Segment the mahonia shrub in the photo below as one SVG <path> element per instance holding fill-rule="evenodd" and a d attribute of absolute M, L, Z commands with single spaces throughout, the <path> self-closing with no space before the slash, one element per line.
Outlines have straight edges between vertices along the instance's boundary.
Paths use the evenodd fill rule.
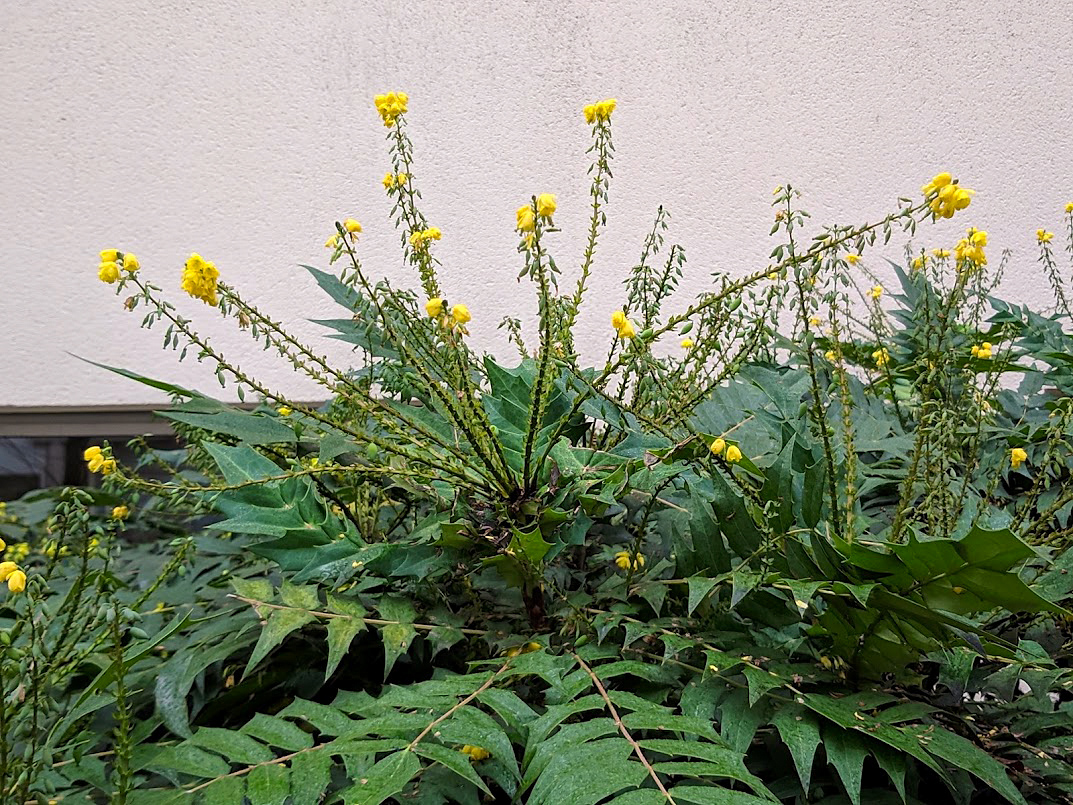
<path fill-rule="evenodd" d="M 670 214 L 660 207 L 609 317 L 606 359 L 594 367 L 582 361 L 573 334 L 591 279 L 610 195 L 613 99 L 583 109 L 592 133 L 591 214 L 581 266 L 566 272 L 556 262 L 556 195 L 536 192 L 515 211 L 520 271 L 539 301 L 537 332 L 503 319 L 518 357 L 510 362 L 475 350 L 466 326 L 483 311 L 451 296 L 450 271 L 435 256 L 444 233 L 423 215 L 405 92 L 374 100 L 387 131 L 388 169 L 382 181 L 413 287 L 377 281 L 361 261 L 361 223 L 345 217 L 326 241 L 328 268 L 306 268 L 342 311 L 321 324 L 354 349 L 352 365 L 339 367 L 241 295 L 214 263 L 194 253 L 182 267 L 181 287 L 324 388 L 323 407 L 293 402 L 220 353 L 148 278 L 132 253 L 105 249 L 98 272 L 172 347 L 212 363 L 221 382 L 258 401 L 251 409 L 118 369 L 173 396 L 167 416 L 187 443 L 162 482 L 116 463 L 107 444 L 91 448 L 85 459 L 116 499 L 190 517 L 207 550 L 234 549 L 231 603 L 259 636 L 209 654 L 195 636 L 204 624 L 183 624 L 155 642 L 186 639 L 160 667 L 153 702 L 123 703 L 111 720 L 145 719 L 112 760 L 109 736 L 82 740 L 97 764 L 61 766 L 20 792 L 63 790 L 140 802 L 363 803 L 397 802 L 658 803 L 1067 801 L 1073 792 L 1073 701 L 1070 656 L 1073 376 L 1068 282 L 1050 232 L 1039 230 L 1040 267 L 1054 291 L 1055 310 L 1037 313 L 994 296 L 1009 256 L 989 262 L 987 233 L 972 228 L 950 247 L 920 248 L 918 225 L 968 214 L 973 192 L 944 172 L 875 223 L 814 227 L 790 184 L 774 190 L 771 262 L 744 276 L 721 275 L 684 307 L 675 302 L 686 253 L 666 240 Z M 116 675 L 97 687 L 103 702 L 141 661 L 134 642 Z M 905 239 L 905 259 L 894 264 L 873 255 L 893 238 Z M 1073 203 L 1066 208 L 1067 250 L 1073 258 Z M 66 732 L 86 728 L 74 709 Z"/>

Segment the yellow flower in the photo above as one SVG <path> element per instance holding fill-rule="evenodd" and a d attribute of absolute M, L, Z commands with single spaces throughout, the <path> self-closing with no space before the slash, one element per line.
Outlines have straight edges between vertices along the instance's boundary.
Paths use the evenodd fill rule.
<path fill-rule="evenodd" d="M 1037 230 L 1037 239 L 1040 244 L 1046 243 L 1050 242 L 1053 238 L 1053 233 L 1047 231 L 1041 228 Z"/>
<path fill-rule="evenodd" d="M 285 406 L 280 406 L 277 410 L 279 415 L 283 417 L 288 417 L 293 413 L 292 408 L 284 405 Z"/>
<path fill-rule="evenodd" d="M 1070 202 L 1066 204 L 1064 209 L 1066 213 L 1073 213 L 1073 202 Z"/>
<path fill-rule="evenodd" d="M 1016 470 L 1019 466 L 1027 460 L 1028 456 L 1027 452 L 1021 448 L 1017 447 L 1011 449 L 1010 454 L 1011 467 Z"/>
<path fill-rule="evenodd" d="M 375 95 L 374 102 L 376 107 L 381 116 L 385 126 L 390 127 L 394 126 L 397 118 L 407 112 L 408 94 L 400 92 L 392 92 L 381 95 Z"/>
<path fill-rule="evenodd" d="M 926 195 L 931 195 L 944 187 L 951 184 L 952 180 L 952 175 L 948 172 L 943 172 L 938 174 L 928 183 L 922 187 L 922 192 Z"/>
<path fill-rule="evenodd" d="M 353 234 L 361 233 L 362 229 L 361 224 L 356 219 L 348 218 L 343 223 L 343 227 L 348 233 Z"/>
<path fill-rule="evenodd" d="M 856 265 L 861 259 L 859 255 L 855 253 L 850 253 L 845 256 L 845 260 L 851 265 Z"/>
<path fill-rule="evenodd" d="M 218 303 L 216 292 L 219 273 L 214 263 L 205 260 L 199 255 L 195 253 L 190 256 L 185 264 L 182 276 L 182 289 L 194 298 L 200 299 L 209 305 L 215 307 Z"/>
<path fill-rule="evenodd" d="M 2 583 L 8 579 L 12 574 L 18 570 L 18 565 L 13 561 L 4 561 L 0 563 L 0 583 Z"/>
<path fill-rule="evenodd" d="M 399 173 L 396 177 L 396 186 L 402 186 L 407 182 L 409 178 L 409 174 L 405 173 Z"/>
<path fill-rule="evenodd" d="M 330 249 L 334 249 L 338 246 L 340 241 L 340 237 L 338 233 L 332 235 L 327 239 L 325 243 L 325 247 Z"/>
<path fill-rule="evenodd" d="M 538 215 L 545 218 L 550 218 L 556 212 L 556 195 L 549 193 L 542 193 L 536 197 L 536 210 Z"/>
<path fill-rule="evenodd" d="M 970 352 L 973 357 L 979 357 L 980 347 L 977 345 L 973 345 L 970 350 Z"/>
<path fill-rule="evenodd" d="M 15 570 L 8 578 L 7 582 L 10 593 L 15 594 L 22 593 L 25 589 L 27 578 L 25 572 L 21 570 Z"/>
<path fill-rule="evenodd" d="M 834 362 L 838 359 L 836 353 L 832 350 L 826 351 L 824 356 L 826 360 L 830 362 Z"/>
<path fill-rule="evenodd" d="M 4 552 L 6 550 L 7 546 L 5 541 L 1 538 L 0 539 L 0 553 Z"/>
<path fill-rule="evenodd" d="M 583 111 L 587 122 L 591 124 L 595 122 L 608 122 L 617 104 L 617 99 L 607 99 L 584 107 Z"/>
<path fill-rule="evenodd" d="M 443 237 L 440 229 L 436 227 L 431 227 L 424 230 L 413 232 L 410 236 L 409 241 L 412 247 L 416 250 L 420 250 L 425 248 L 429 240 L 439 240 Z"/>
<path fill-rule="evenodd" d="M 627 319 L 618 330 L 618 338 L 625 340 L 634 338 L 636 335 L 636 331 L 633 323 Z"/>
<path fill-rule="evenodd" d="M 822 323 L 818 317 L 814 316 L 809 318 L 808 322 L 811 327 L 820 327 Z"/>
<path fill-rule="evenodd" d="M 427 315 L 431 318 L 435 318 L 441 315 L 443 308 L 443 298 L 435 297 L 428 300 L 425 304 L 425 308 Z"/>
<path fill-rule="evenodd" d="M 681 340 L 680 344 L 681 348 L 685 349 L 689 349 L 693 347 L 695 343 L 693 339 L 689 338 L 686 338 Z"/>
<path fill-rule="evenodd" d="M 451 316 L 455 323 L 464 325 L 469 322 L 472 318 L 467 306 L 463 304 L 457 304 L 451 307 Z"/>
<path fill-rule="evenodd" d="M 124 253 L 122 260 L 122 269 L 132 273 L 136 271 L 140 268 L 140 263 L 135 255 L 131 253 Z"/>
<path fill-rule="evenodd" d="M 645 559 L 643 555 L 639 554 L 635 556 L 631 555 L 631 551 L 624 550 L 614 554 L 614 560 L 617 567 L 622 570 L 627 571 L 631 569 L 638 572 L 645 564 Z"/>
<path fill-rule="evenodd" d="M 987 233 L 973 228 L 968 228 L 966 237 L 961 239 L 955 246 L 955 257 L 958 262 L 971 264 L 975 266 L 980 266 L 988 263 L 983 247 L 987 245 Z"/>
<path fill-rule="evenodd" d="M 9 547 L 7 552 L 11 560 L 16 561 L 21 561 L 29 555 L 30 551 L 30 545 L 24 542 L 14 544 Z"/>
<path fill-rule="evenodd" d="M 876 300 L 880 299 L 883 293 L 883 289 L 880 285 L 876 285 L 870 290 L 868 294 L 871 299 Z"/>
<path fill-rule="evenodd" d="M 735 445 L 729 445 L 726 450 L 726 461 L 730 463 L 738 463 L 742 458 L 742 451 Z"/>
<path fill-rule="evenodd" d="M 112 519 L 119 520 L 124 520 L 128 518 L 130 514 L 130 510 L 128 506 L 124 505 L 120 505 L 113 508 L 111 515 Z"/>
<path fill-rule="evenodd" d="M 925 258 L 922 256 L 917 256 L 911 261 L 911 265 L 912 269 L 917 270 L 922 269 L 925 263 Z"/>
<path fill-rule="evenodd" d="M 116 262 L 119 258 L 119 251 L 116 249 L 104 249 L 99 254 L 101 262 Z"/>
<path fill-rule="evenodd" d="M 929 203 L 929 207 L 934 215 L 945 218 L 951 218 L 956 211 L 963 209 L 969 206 L 974 191 L 962 187 L 952 178 L 950 173 L 945 172 L 937 175 L 928 183 L 922 187 L 922 191 Z"/>
<path fill-rule="evenodd" d="M 525 205 L 517 209 L 516 216 L 517 220 L 516 229 L 523 232 L 530 232 L 534 230 L 535 226 L 535 214 L 531 205 Z"/>
<path fill-rule="evenodd" d="M 932 254 L 937 258 L 942 259 L 948 258 L 951 253 L 948 249 L 937 248 L 932 250 Z"/>
<path fill-rule="evenodd" d="M 726 441 L 720 437 L 714 440 L 710 446 L 710 452 L 717 456 L 721 455 L 726 447 Z"/>
<path fill-rule="evenodd" d="M 120 279 L 119 267 L 116 262 L 112 261 L 101 262 L 99 267 L 98 278 L 103 282 L 110 284 L 114 283 Z"/>
<path fill-rule="evenodd" d="M 84 450 L 84 458 L 87 463 L 89 471 L 95 473 L 99 472 L 104 476 L 116 471 L 116 464 L 115 460 L 105 456 L 101 448 L 97 446 L 93 446 Z"/>
<path fill-rule="evenodd" d="M 469 745 L 464 745 L 459 751 L 464 754 L 468 755 L 473 761 L 480 761 L 486 759 L 492 755 L 488 750 L 480 747 Z"/>
<path fill-rule="evenodd" d="M 385 175 L 382 181 L 384 187 L 389 190 L 394 187 L 396 182 L 395 175 L 389 172 L 385 174 Z"/>
<path fill-rule="evenodd" d="M 611 324 L 616 331 L 622 328 L 622 326 L 627 322 L 627 318 L 624 312 L 618 309 L 617 311 L 613 312 L 611 318 Z"/>
<path fill-rule="evenodd" d="M 885 348 L 881 348 L 876 350 L 871 354 L 876 363 L 877 367 L 882 368 L 889 363 L 890 357 L 888 350 Z"/>

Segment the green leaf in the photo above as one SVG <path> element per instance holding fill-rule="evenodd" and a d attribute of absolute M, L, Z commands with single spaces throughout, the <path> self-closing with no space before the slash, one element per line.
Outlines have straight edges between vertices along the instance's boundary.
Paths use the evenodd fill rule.
<path fill-rule="evenodd" d="M 753 706 L 769 691 L 782 685 L 785 681 L 776 674 L 761 669 L 751 664 L 747 664 L 741 669 L 748 683 L 749 705 Z"/>
<path fill-rule="evenodd" d="M 869 753 L 866 743 L 867 739 L 863 734 L 833 726 L 828 726 L 823 730 L 824 746 L 828 760 L 835 768 L 842 781 L 852 805 L 860 805 L 861 795 L 861 780 L 863 772 L 863 764 Z"/>
<path fill-rule="evenodd" d="M 500 724 L 491 716 L 476 707 L 468 706 L 459 709 L 447 720 L 437 727 L 439 740 L 446 744 L 469 745 L 478 746 L 487 750 L 499 761 L 505 763 L 513 775 L 520 779 L 520 772 L 517 767 L 512 744 Z"/>
<path fill-rule="evenodd" d="M 323 793 L 331 783 L 331 772 L 334 762 L 328 750 L 312 750 L 295 755 L 290 762 L 290 772 L 292 805 L 319 805 L 323 798 Z"/>
<path fill-rule="evenodd" d="M 381 633 L 385 653 L 384 666 L 384 676 L 386 680 L 399 656 L 407 652 L 417 633 L 412 624 L 416 616 L 413 606 L 403 599 L 385 598 L 380 602 L 380 615 L 383 620 L 396 621 L 400 622 L 381 626 Z"/>
<path fill-rule="evenodd" d="M 687 615 L 691 615 L 700 603 L 706 598 L 709 593 L 721 580 L 717 578 L 695 577 L 689 577 L 687 581 L 688 594 Z"/>
<path fill-rule="evenodd" d="M 274 609 L 269 616 L 256 645 L 243 673 L 245 677 L 271 650 L 277 646 L 291 633 L 316 619 L 313 615 L 308 612 L 296 609 Z"/>
<path fill-rule="evenodd" d="M 200 727 L 188 743 L 216 752 L 232 763 L 253 765 L 275 759 L 275 754 L 267 747 L 245 734 L 231 730 L 209 727 Z"/>
<path fill-rule="evenodd" d="M 354 637 L 367 627 L 363 619 L 368 613 L 361 604 L 351 599 L 345 599 L 328 593 L 328 609 L 345 617 L 330 618 L 327 622 L 327 638 L 329 654 L 325 671 L 325 679 L 331 676 L 347 652 Z"/>
<path fill-rule="evenodd" d="M 200 444 L 213 458 L 228 484 L 237 484 L 282 475 L 283 471 L 279 466 L 248 446 L 231 447 L 206 440 Z"/>
<path fill-rule="evenodd" d="M 165 746 L 151 758 L 147 764 L 148 768 L 176 771 L 203 779 L 223 776 L 231 772 L 230 765 L 218 756 L 187 743 L 174 746 Z"/>
<path fill-rule="evenodd" d="M 640 763 L 631 761 L 632 751 L 630 746 L 623 738 L 607 738 L 580 746 L 568 753 L 555 757 L 536 781 L 527 800 L 528 805 L 590 805 L 624 789 L 638 787 L 648 774 Z"/>
<path fill-rule="evenodd" d="M 417 754 L 439 763 L 448 768 L 456 774 L 476 786 L 487 794 L 492 794 L 484 782 L 474 770 L 469 756 L 461 752 L 438 744 L 423 743 L 414 748 Z"/>
<path fill-rule="evenodd" d="M 716 786 L 704 787 L 693 785 L 678 785 L 669 791 L 677 803 L 695 805 L 762 805 L 768 805 L 769 801 L 743 792 L 730 790 Z"/>
<path fill-rule="evenodd" d="M 241 728 L 241 732 L 251 735 L 268 744 L 291 752 L 312 747 L 313 743 L 312 736 L 295 725 L 279 718 L 262 713 L 256 713 L 250 721 Z"/>
<path fill-rule="evenodd" d="M 958 768 L 966 770 L 988 785 L 1010 802 L 1016 805 L 1027 805 L 1026 801 L 1008 776 L 1002 764 L 971 742 L 943 728 L 936 728 L 921 736 L 922 745 L 931 753 Z"/>
<path fill-rule="evenodd" d="M 795 703 L 780 706 L 771 722 L 776 728 L 783 742 L 791 752 L 804 791 L 809 792 L 812 769 L 816 752 L 820 743 L 820 729 L 815 717 L 803 707 Z"/>
<path fill-rule="evenodd" d="M 216 433 L 236 438 L 250 445 L 262 445 L 298 442 L 293 427 L 274 417 L 250 413 L 236 409 L 226 408 L 216 413 L 195 413 L 172 409 L 156 412 L 163 417 Z"/>
<path fill-rule="evenodd" d="M 263 805 L 283 805 L 290 793 L 289 771 L 285 766 L 278 764 L 269 764 L 255 767 L 248 775 L 247 790 L 247 795 L 251 801 Z"/>
<path fill-rule="evenodd" d="M 235 777 L 222 777 L 210 783 L 201 793 L 201 802 L 205 805 L 234 805 L 245 801 L 246 787 L 246 776 L 239 776 Z M 182 796 L 188 801 L 190 796 L 182 791 Z"/>
<path fill-rule="evenodd" d="M 511 549 L 522 554 L 534 564 L 540 563 L 553 545 L 544 541 L 541 535 L 540 526 L 536 525 L 529 531 L 523 531 L 517 528 L 512 528 Z"/>
<path fill-rule="evenodd" d="M 416 753 L 406 750 L 402 750 L 390 755 L 377 763 L 367 771 L 364 777 L 343 792 L 343 801 L 350 805 L 377 805 L 401 792 L 406 785 L 421 769 L 421 763 Z"/>

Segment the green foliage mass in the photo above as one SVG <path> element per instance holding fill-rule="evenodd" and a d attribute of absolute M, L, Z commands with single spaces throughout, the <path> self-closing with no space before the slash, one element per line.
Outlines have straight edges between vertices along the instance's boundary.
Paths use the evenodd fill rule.
<path fill-rule="evenodd" d="M 716 274 L 711 288 L 674 314 L 686 254 L 663 243 L 670 216 L 661 208 L 626 281 L 620 313 L 626 322 L 601 366 L 582 362 L 573 335 L 603 223 L 612 153 L 609 120 L 595 121 L 591 232 L 576 288 L 564 289 L 552 255 L 556 227 L 533 198 L 534 228 L 521 230 L 518 250 L 539 302 L 537 340 L 528 344 L 520 321 L 503 322 L 520 354 L 514 361 L 475 353 L 443 293 L 432 245 L 408 237 L 425 229 L 404 116 L 388 132 L 393 173 L 408 177 L 388 190 L 401 243 L 435 315 L 416 294 L 368 279 L 353 236 L 341 225 L 330 257 L 343 271 L 307 270 L 342 312 L 320 323 L 353 349 L 353 366 L 338 368 L 221 282 L 219 312 L 326 389 L 325 406 L 298 405 L 250 376 L 211 346 L 139 273 L 120 280 L 171 346 L 213 361 L 220 379 L 261 400 L 245 408 L 122 371 L 173 395 L 165 415 L 185 441 L 179 452 L 142 451 L 163 482 L 123 466 L 99 490 L 42 492 L 10 506 L 4 537 L 41 543 L 46 526 L 68 551 L 29 559 L 30 587 L 0 608 L 4 686 L 0 788 L 11 801 L 108 801 L 138 803 L 615 803 L 1058 803 L 1073 799 L 1073 576 L 1068 548 L 1073 521 L 1073 339 L 1062 329 L 1070 311 L 1034 312 L 994 296 L 1005 259 L 991 272 L 977 261 L 906 250 L 905 265 L 886 266 L 899 290 L 864 294 L 878 279 L 855 256 L 930 218 L 928 201 L 906 202 L 879 223 L 812 231 L 791 187 L 776 191 L 773 263 L 742 278 Z M 92 513 L 123 500 L 135 511 L 125 526 Z M 132 544 L 120 532 L 167 535 L 168 539 Z M 1048 242 L 1040 262 L 1062 290 Z"/>

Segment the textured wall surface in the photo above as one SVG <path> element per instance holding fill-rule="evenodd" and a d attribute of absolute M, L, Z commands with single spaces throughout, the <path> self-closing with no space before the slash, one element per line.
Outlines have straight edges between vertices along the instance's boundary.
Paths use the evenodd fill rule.
<path fill-rule="evenodd" d="M 586 224 L 588 131 L 580 107 L 601 97 L 618 97 L 610 215 L 578 341 L 596 353 L 611 333 L 606 318 L 621 298 L 619 281 L 634 260 L 658 203 L 673 211 L 671 236 L 684 245 L 689 259 L 684 288 L 699 291 L 713 269 L 744 272 L 765 264 L 771 187 L 790 179 L 806 193 L 804 203 L 818 222 L 872 221 L 942 168 L 979 192 L 967 215 L 919 231 L 923 246 L 950 245 L 969 223 L 991 231 L 992 254 L 1009 247 L 1014 261 L 1002 293 L 1021 302 L 1047 298 L 1036 264 L 1035 228 L 1060 226 L 1062 205 L 1073 198 L 1073 23 L 1068 0 L 887 3 L 808 0 L 801 2 L 494 2 L 490 0 L 335 0 L 318 4 L 99 0 L 5 2 L 0 9 L 0 238 L 4 246 L 0 405 L 137 403 L 157 400 L 151 391 L 78 361 L 72 353 L 211 391 L 216 384 L 208 367 L 160 352 L 162 332 L 146 331 L 96 277 L 96 251 L 110 245 L 138 253 L 145 275 L 174 293 L 174 300 L 227 355 L 274 386 L 308 399 L 319 394 L 199 302 L 177 296 L 181 262 L 193 250 L 215 261 L 225 276 L 266 309 L 321 344 L 319 329 L 304 320 L 336 314 L 297 264 L 327 262 L 322 244 L 335 220 L 353 214 L 365 224 L 362 254 L 373 273 L 407 280 L 380 180 L 387 166 L 386 144 L 371 96 L 392 89 L 409 91 L 411 128 L 428 218 L 445 232 L 437 247 L 450 300 L 470 303 L 474 340 L 507 355 L 499 320 L 508 313 L 532 317 L 532 289 L 518 285 L 514 209 L 536 191 L 558 193 L 561 228 L 551 247 L 570 282 L 580 261 Z"/>

